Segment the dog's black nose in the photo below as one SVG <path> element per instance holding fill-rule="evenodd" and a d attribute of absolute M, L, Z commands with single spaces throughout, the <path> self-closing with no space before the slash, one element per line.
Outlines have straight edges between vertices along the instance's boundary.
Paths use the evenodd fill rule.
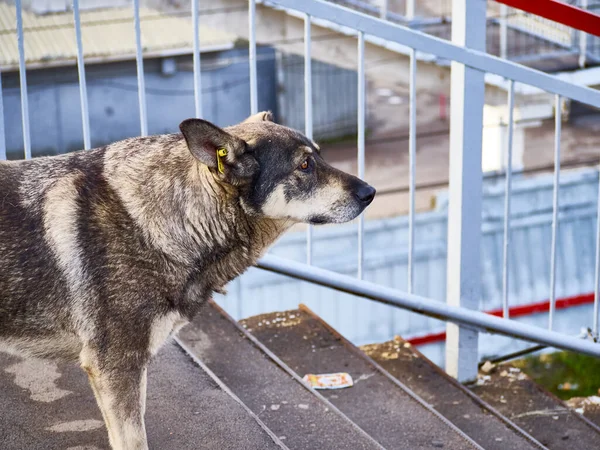
<path fill-rule="evenodd" d="M 356 192 L 356 197 L 363 203 L 368 205 L 372 202 L 374 198 L 376 193 L 376 189 L 371 186 L 367 184 L 362 185 Z"/>

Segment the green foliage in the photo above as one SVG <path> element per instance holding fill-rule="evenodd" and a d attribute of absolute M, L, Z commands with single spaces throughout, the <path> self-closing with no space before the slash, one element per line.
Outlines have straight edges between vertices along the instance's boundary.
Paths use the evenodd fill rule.
<path fill-rule="evenodd" d="M 532 356 L 512 362 L 535 381 L 560 398 L 564 400 L 574 397 L 584 397 L 600 394 L 600 359 L 571 352 L 563 351 Z"/>

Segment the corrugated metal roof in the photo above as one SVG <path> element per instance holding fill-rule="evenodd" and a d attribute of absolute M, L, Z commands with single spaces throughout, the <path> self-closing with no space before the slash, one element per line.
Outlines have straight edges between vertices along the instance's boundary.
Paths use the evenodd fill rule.
<path fill-rule="evenodd" d="M 100 59 L 124 59 L 135 56 L 135 37 L 133 21 L 133 9 L 129 7 L 82 11 L 81 15 L 83 47 L 85 58 Z M 76 61 L 76 42 L 72 12 L 40 15 L 24 10 L 23 17 L 25 52 L 27 64 L 38 65 Z M 173 15 L 146 8 L 140 8 L 142 43 L 145 53 L 155 54 L 161 52 L 192 49 L 192 23 L 190 15 Z M 0 65 L 4 70 L 16 67 L 18 63 L 18 55 L 15 6 L 0 2 Z M 234 43 L 235 36 L 226 32 L 204 27 L 200 27 L 200 41 L 202 49 L 225 47 Z"/>

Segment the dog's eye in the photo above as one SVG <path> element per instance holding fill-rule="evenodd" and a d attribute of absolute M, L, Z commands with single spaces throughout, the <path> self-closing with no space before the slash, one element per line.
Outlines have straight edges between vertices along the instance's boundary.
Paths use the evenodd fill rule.
<path fill-rule="evenodd" d="M 310 164 L 310 162 L 308 158 L 307 159 L 303 161 L 301 165 L 299 166 L 300 170 L 305 171 L 309 168 Z"/>

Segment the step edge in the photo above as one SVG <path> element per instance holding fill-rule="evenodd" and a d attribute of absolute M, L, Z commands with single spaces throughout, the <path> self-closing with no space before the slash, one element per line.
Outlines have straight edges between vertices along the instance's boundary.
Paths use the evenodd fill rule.
<path fill-rule="evenodd" d="M 401 390 L 453 431 L 469 444 L 476 449 L 485 450 L 485 449 L 464 432 L 442 415 L 395 377 L 388 372 L 384 368 L 349 341 L 334 328 L 315 313 L 305 304 L 301 303 L 298 307 L 299 310 L 306 313 L 315 319 L 333 334 L 350 350 L 359 357 L 369 363 L 373 368 L 384 376 Z"/>
<path fill-rule="evenodd" d="M 321 394 L 306 384 L 299 375 L 295 372 L 276 355 L 254 336 L 243 327 L 213 300 L 208 300 L 206 307 L 211 307 L 234 326 L 239 333 L 246 338 L 249 342 L 302 387 L 332 412 L 336 414 L 375 447 L 381 450 L 387 450 L 380 443 L 347 416 Z"/>
<path fill-rule="evenodd" d="M 424 355 L 415 347 L 411 345 L 411 351 L 448 382 L 465 394 L 479 406 L 488 411 L 505 425 L 509 429 L 522 437 L 532 445 L 541 449 L 547 450 L 547 447 L 540 442 L 495 408 L 493 406 L 482 399 L 467 387 L 449 375 L 443 370 Z M 400 338 L 404 342 L 408 342 L 401 338 Z"/>
<path fill-rule="evenodd" d="M 206 366 L 178 336 L 173 336 L 173 340 L 179 347 L 192 361 L 196 365 L 202 370 L 218 385 L 220 389 L 228 395 L 245 410 L 245 411 L 274 442 L 279 447 L 283 450 L 290 450 L 279 438 L 273 431 L 269 429 L 263 421 L 226 385 L 224 383 L 212 370 Z"/>

